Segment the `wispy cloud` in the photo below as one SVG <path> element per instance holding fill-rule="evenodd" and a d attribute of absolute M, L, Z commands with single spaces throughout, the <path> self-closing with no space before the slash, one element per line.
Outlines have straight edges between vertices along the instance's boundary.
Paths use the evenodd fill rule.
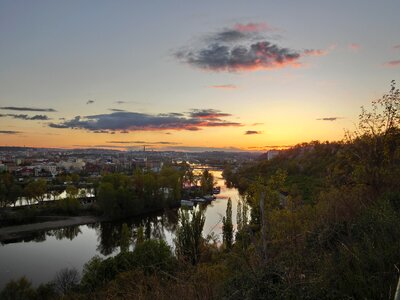
<path fill-rule="evenodd" d="M 0 107 L 1 110 L 7 110 L 22 111 L 39 112 L 56 112 L 56 110 L 51 108 L 42 108 L 24 107 L 17 107 L 10 106 L 6 107 Z"/>
<path fill-rule="evenodd" d="M 194 109 L 188 113 L 193 118 L 197 118 L 209 120 L 219 120 L 219 118 L 227 117 L 231 116 L 231 114 L 220 112 L 222 111 L 211 109 Z"/>
<path fill-rule="evenodd" d="M 135 112 L 115 112 L 108 114 L 104 114 L 85 116 L 77 116 L 73 119 L 64 121 L 60 123 L 50 123 L 49 126 L 53 128 L 64 128 L 81 129 L 101 133 L 115 133 L 115 131 L 153 131 L 176 130 L 184 130 L 195 131 L 209 127 L 229 127 L 242 126 L 242 123 L 228 121 L 222 118 L 224 118 L 232 115 L 211 109 L 195 109 L 182 116 L 176 116 L 171 114 L 167 115 L 154 115 Z"/>
<path fill-rule="evenodd" d="M 127 110 L 120 109 L 110 108 L 109 111 L 118 112 L 123 112 Z"/>
<path fill-rule="evenodd" d="M 269 26 L 267 23 L 263 22 L 261 23 L 249 23 L 245 24 L 237 23 L 234 25 L 234 30 L 241 32 L 253 32 L 270 31 L 274 31 L 277 29 L 276 28 Z"/>
<path fill-rule="evenodd" d="M 274 69 L 290 66 L 295 67 L 301 66 L 300 58 L 306 56 L 325 55 L 328 51 L 309 49 L 301 52 L 280 46 L 269 41 L 267 37 L 260 33 L 260 32 L 269 28 L 266 24 L 260 23 L 251 23 L 247 24 L 236 24 L 233 28 L 225 29 L 219 31 L 208 35 L 204 38 L 200 40 L 200 46 L 196 47 L 191 47 L 175 52 L 175 57 L 182 62 L 201 69 L 212 71 L 222 71 L 235 72 Z"/>
<path fill-rule="evenodd" d="M 50 120 L 50 119 L 48 116 L 44 115 L 39 115 L 29 116 L 25 114 L 0 114 L 0 117 L 11 117 L 16 119 L 27 120 L 37 120 L 41 121 Z"/>
<path fill-rule="evenodd" d="M 251 124 L 251 126 L 255 126 L 264 125 L 264 123 L 257 123 L 259 122 Z"/>
<path fill-rule="evenodd" d="M 249 130 L 244 133 L 246 135 L 253 135 L 262 134 L 262 132 L 260 131 Z"/>
<path fill-rule="evenodd" d="M 328 54 L 329 50 L 319 49 L 308 49 L 304 50 L 303 54 L 306 56 L 324 56 Z"/>
<path fill-rule="evenodd" d="M 393 48 L 395 50 L 400 50 L 400 44 L 396 45 L 394 45 Z"/>
<path fill-rule="evenodd" d="M 88 104 L 92 104 L 96 101 L 94 100 L 89 100 L 85 103 Z"/>
<path fill-rule="evenodd" d="M 118 104 L 122 104 L 131 103 L 131 101 L 124 101 L 120 100 L 118 101 L 114 101 L 114 103 Z"/>
<path fill-rule="evenodd" d="M 0 129 L 0 134 L 14 135 L 17 134 L 22 133 L 18 131 L 15 131 L 1 130 Z"/>
<path fill-rule="evenodd" d="M 340 117 L 324 117 L 322 118 L 318 118 L 315 120 L 326 121 L 335 121 L 339 119 L 344 119 Z"/>
<path fill-rule="evenodd" d="M 222 85 L 214 85 L 210 86 L 210 88 L 219 89 L 230 90 L 239 88 L 235 85 L 231 84 L 224 84 Z"/>
<path fill-rule="evenodd" d="M 351 51 L 356 53 L 360 51 L 361 49 L 361 45 L 357 43 L 351 43 L 348 45 L 348 49 Z"/>
<path fill-rule="evenodd" d="M 391 60 L 393 61 L 389 61 L 385 63 L 384 64 L 385 67 L 399 67 L 400 65 L 400 60 Z"/>

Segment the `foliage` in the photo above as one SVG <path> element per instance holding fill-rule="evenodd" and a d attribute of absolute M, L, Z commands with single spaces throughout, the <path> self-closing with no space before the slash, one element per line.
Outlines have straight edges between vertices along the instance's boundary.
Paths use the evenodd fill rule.
<path fill-rule="evenodd" d="M 201 178 L 200 179 L 200 184 L 203 194 L 211 194 L 214 186 L 214 179 L 212 174 L 206 169 L 205 169 L 202 174 Z"/>
<path fill-rule="evenodd" d="M 228 250 L 232 248 L 233 240 L 233 233 L 232 214 L 232 202 L 230 198 L 229 198 L 227 202 L 226 215 L 223 219 L 223 241 L 225 246 Z"/>
<path fill-rule="evenodd" d="M 40 179 L 36 181 L 32 181 L 29 183 L 27 185 L 24 189 L 24 193 L 27 199 L 32 199 L 38 202 L 38 203 L 42 203 L 44 201 L 45 195 L 47 191 L 47 184 L 45 180 L 44 179 Z"/>
<path fill-rule="evenodd" d="M 64 295 L 72 291 L 77 288 L 80 280 L 79 272 L 74 268 L 72 269 L 67 268 L 60 270 L 56 275 L 54 280 L 54 284 L 55 288 L 60 294 Z"/>
<path fill-rule="evenodd" d="M 23 277 L 16 281 L 12 280 L 8 283 L 7 284 L 1 292 L 0 295 L 0 299 L 9 300 L 17 300 L 15 299 L 24 300 L 29 300 L 34 299 L 36 298 L 36 294 L 35 290 L 32 286 L 30 281 L 29 281 L 24 277 Z"/>
<path fill-rule="evenodd" d="M 177 229 L 176 232 L 175 244 L 177 257 L 181 260 L 191 262 L 192 266 L 193 265 L 197 264 L 200 258 L 201 253 L 201 249 L 205 240 L 202 236 L 202 231 L 205 223 L 204 212 L 200 209 L 196 210 L 193 210 L 190 215 L 187 210 L 182 210 L 179 215 L 180 224 Z"/>

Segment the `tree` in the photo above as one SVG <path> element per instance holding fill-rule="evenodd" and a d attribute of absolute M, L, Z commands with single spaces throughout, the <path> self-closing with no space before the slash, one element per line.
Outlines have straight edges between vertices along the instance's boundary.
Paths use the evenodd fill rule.
<path fill-rule="evenodd" d="M 27 198 L 36 200 L 38 203 L 42 203 L 44 200 L 47 190 L 47 184 L 45 180 L 41 179 L 40 179 L 36 181 L 32 181 L 25 187 L 24 192 Z"/>
<path fill-rule="evenodd" d="M 129 247 L 131 240 L 131 232 L 127 224 L 125 223 L 123 223 L 121 228 L 120 249 L 120 250 L 122 253 L 127 252 L 129 251 Z"/>
<path fill-rule="evenodd" d="M 226 216 L 223 219 L 223 239 L 226 249 L 230 250 L 232 248 L 233 240 L 233 233 L 232 214 L 232 202 L 230 198 L 229 197 L 227 204 L 226 212 Z"/>
<path fill-rule="evenodd" d="M 77 287 L 79 283 L 80 278 L 79 273 L 75 268 L 69 269 L 70 268 L 66 268 L 61 270 L 56 274 L 54 281 L 55 287 L 61 294 L 65 295 L 69 292 Z"/>
<path fill-rule="evenodd" d="M 191 214 L 186 210 L 184 210 L 179 213 L 179 217 L 180 223 L 176 231 L 175 245 L 178 258 L 179 258 L 185 261 L 190 261 L 192 265 L 196 265 L 199 260 L 201 252 L 201 247 L 204 241 L 202 236 L 202 232 L 204 225 L 205 221 L 204 212 L 200 209 L 198 210 L 193 210 Z"/>
<path fill-rule="evenodd" d="M 214 185 L 214 179 L 212 174 L 206 169 L 205 169 L 202 174 L 200 181 L 201 188 L 204 195 L 205 194 L 212 193 L 212 192 Z"/>
<path fill-rule="evenodd" d="M 13 300 L 17 299 L 22 300 L 26 300 L 35 299 L 36 294 L 34 288 L 32 288 L 32 286 L 31 282 L 24 277 L 23 277 L 16 281 L 12 280 L 8 283 L 7 284 L 1 292 L 0 295 L 0 299 L 7 300 Z"/>

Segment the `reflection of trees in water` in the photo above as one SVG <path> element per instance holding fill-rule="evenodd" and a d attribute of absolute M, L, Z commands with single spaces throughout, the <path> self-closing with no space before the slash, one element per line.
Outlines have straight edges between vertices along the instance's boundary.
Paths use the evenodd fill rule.
<path fill-rule="evenodd" d="M 126 223 L 133 237 L 132 233 L 137 231 L 137 228 L 141 226 L 144 228 L 144 234 L 146 239 L 161 239 L 165 240 L 165 229 L 169 232 L 175 232 L 178 219 L 177 210 L 170 210 L 160 215 L 153 215 L 140 218 L 136 218 L 119 221 L 98 223 L 90 225 L 90 227 L 96 229 L 98 244 L 97 249 L 102 255 L 107 256 L 113 253 L 120 246 L 121 238 L 121 232 L 122 224 Z"/>
<path fill-rule="evenodd" d="M 47 233 L 48 236 L 54 236 L 57 240 L 61 240 L 65 238 L 72 240 L 78 236 L 82 232 L 80 228 L 80 226 L 70 226 L 72 227 L 68 227 L 59 229 L 52 230 L 48 232 Z"/>

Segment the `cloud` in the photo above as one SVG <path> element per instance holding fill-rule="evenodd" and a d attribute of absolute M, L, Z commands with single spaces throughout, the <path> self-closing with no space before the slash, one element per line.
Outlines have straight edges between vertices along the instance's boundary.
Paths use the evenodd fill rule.
<path fill-rule="evenodd" d="M 249 130 L 244 133 L 245 135 L 249 135 L 262 134 L 262 132 L 260 131 Z"/>
<path fill-rule="evenodd" d="M 42 121 L 46 120 L 50 120 L 51 119 L 47 117 L 49 116 L 43 115 L 36 115 L 32 116 L 32 117 L 25 114 L 0 114 L 0 117 L 11 117 L 16 119 L 27 120 L 42 120 Z"/>
<path fill-rule="evenodd" d="M 319 118 L 315 120 L 328 121 L 335 121 L 339 119 L 344 119 L 340 117 L 326 117 L 322 118 Z"/>
<path fill-rule="evenodd" d="M 92 104 L 96 101 L 94 100 L 89 100 L 85 103 L 88 104 Z"/>
<path fill-rule="evenodd" d="M 219 89 L 229 90 L 233 89 L 237 89 L 237 86 L 232 84 L 225 84 L 221 85 L 214 85 L 210 86 L 210 88 Z"/>
<path fill-rule="evenodd" d="M 17 131 L 10 131 L 4 130 L 0 130 L 0 134 L 4 134 L 11 135 L 22 133 L 21 132 Z"/>
<path fill-rule="evenodd" d="M 317 49 L 305 49 L 307 50 L 303 50 L 305 51 L 303 52 L 305 56 L 324 56 L 328 54 L 329 52 L 329 50 Z"/>
<path fill-rule="evenodd" d="M 360 45 L 356 43 L 351 43 L 348 45 L 348 49 L 353 52 L 355 52 L 355 53 L 360 51 L 361 49 L 361 45 Z"/>
<path fill-rule="evenodd" d="M 193 110 L 184 116 L 164 115 L 154 115 L 135 112 L 115 112 L 108 114 L 91 115 L 82 117 L 78 116 L 70 120 L 67 120 L 60 123 L 50 123 L 48 127 L 57 128 L 62 128 L 81 129 L 99 133 L 115 133 L 115 131 L 153 131 L 176 130 L 184 130 L 195 131 L 210 127 L 231 127 L 242 126 L 241 123 L 228 121 L 220 118 L 230 116 L 230 114 L 219 112 L 221 111 L 210 109 L 203 109 L 201 110 Z"/>
<path fill-rule="evenodd" d="M 123 112 L 127 110 L 119 109 L 111 108 L 108 110 L 115 112 Z"/>
<path fill-rule="evenodd" d="M 185 48 L 175 52 L 175 56 L 179 61 L 204 70 L 213 71 L 241 72 L 246 71 L 267 70 L 291 66 L 292 67 L 298 67 L 302 65 L 300 59 L 304 56 L 319 56 L 328 54 L 328 50 L 320 50 L 308 49 L 303 52 L 301 52 L 280 46 L 269 41 L 269 39 L 259 32 L 271 29 L 265 23 L 249 23 L 247 24 L 237 24 L 232 28 L 226 29 L 210 34 L 199 40 L 199 45 L 193 47 Z"/>
<path fill-rule="evenodd" d="M 197 118 L 209 120 L 220 120 L 219 118 L 232 116 L 230 115 L 232 114 L 224 113 L 220 112 L 219 110 L 209 109 L 194 109 L 188 114 L 193 118 Z"/>
<path fill-rule="evenodd" d="M 391 60 L 393 61 L 389 61 L 385 63 L 384 62 L 384 66 L 389 67 L 399 67 L 400 65 L 400 60 Z"/>
<path fill-rule="evenodd" d="M 251 124 L 251 126 L 255 126 L 264 125 L 264 123 L 255 123 Z"/>
<path fill-rule="evenodd" d="M 258 32 L 270 30 L 276 30 L 276 29 L 270 26 L 265 23 L 252 23 L 242 24 L 238 23 L 234 25 L 234 29 L 237 31 L 242 32 Z"/>
<path fill-rule="evenodd" d="M 395 50 L 400 50 L 400 44 L 396 45 L 394 45 L 393 48 Z"/>
<path fill-rule="evenodd" d="M 122 104 L 131 103 L 128 101 L 116 101 L 114 103 L 118 104 Z"/>
<path fill-rule="evenodd" d="M 300 66 L 299 60 L 300 54 L 287 48 L 280 47 L 267 41 L 253 43 L 249 45 L 236 45 L 231 47 L 226 45 L 215 43 L 204 48 L 197 50 L 176 53 L 177 58 L 193 66 L 203 69 L 213 71 L 226 71 L 231 72 L 260 70 L 280 68 L 287 66 Z"/>
<path fill-rule="evenodd" d="M 41 108 L 23 107 L 0 107 L 1 110 L 6 110 L 23 111 L 40 112 L 55 112 L 57 111 L 51 108 Z"/>

